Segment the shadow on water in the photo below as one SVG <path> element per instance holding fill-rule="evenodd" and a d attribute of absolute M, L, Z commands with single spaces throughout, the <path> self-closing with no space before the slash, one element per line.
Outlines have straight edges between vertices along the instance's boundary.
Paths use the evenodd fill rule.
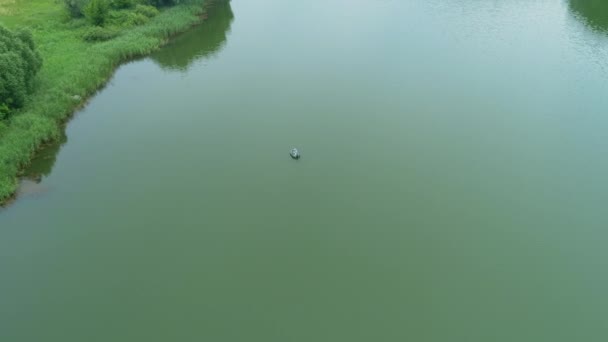
<path fill-rule="evenodd" d="M 186 71 L 194 61 L 204 58 L 208 58 L 218 53 L 224 46 L 234 17 L 229 0 L 219 0 L 213 2 L 207 9 L 207 13 L 208 19 L 201 25 L 177 37 L 164 48 L 149 57 L 164 69 L 182 71 Z"/>
<path fill-rule="evenodd" d="M 41 195 L 48 192 L 49 188 L 42 182 L 44 178 L 50 175 L 57 159 L 57 157 L 63 145 L 67 143 L 68 139 L 64 130 L 61 130 L 60 136 L 56 140 L 40 149 L 32 160 L 30 165 L 20 174 L 20 183 L 16 193 L 17 197 L 25 197 Z M 6 206 L 0 206 L 1 210 Z"/>
<path fill-rule="evenodd" d="M 568 0 L 570 11 L 579 19 L 585 21 L 587 25 L 596 30 L 603 32 L 608 33 L 608 1 L 604 0 Z"/>
<path fill-rule="evenodd" d="M 57 156 L 61 148 L 68 140 L 67 136 L 63 130 L 62 130 L 59 138 L 52 143 L 46 146 L 38 152 L 27 169 L 25 169 L 21 176 L 22 178 L 37 183 L 41 183 L 42 179 L 50 174 L 53 168 L 57 158 Z"/>

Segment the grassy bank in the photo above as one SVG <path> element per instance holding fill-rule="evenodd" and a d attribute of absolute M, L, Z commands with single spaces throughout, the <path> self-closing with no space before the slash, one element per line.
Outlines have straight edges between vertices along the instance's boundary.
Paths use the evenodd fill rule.
<path fill-rule="evenodd" d="M 118 36 L 108 41 L 95 43 L 87 42 L 82 38 L 91 27 L 83 20 L 69 20 L 61 3 L 55 0 L 0 0 L 0 23 L 11 29 L 25 27 L 31 30 L 44 62 L 43 66 L 38 76 L 36 90 L 23 109 L 6 122 L 0 122 L 0 203 L 5 202 L 13 195 L 18 185 L 17 177 L 20 170 L 29 163 L 35 152 L 42 144 L 58 137 L 62 124 L 87 98 L 104 85 L 118 65 L 132 58 L 150 53 L 164 44 L 170 36 L 184 30 L 201 21 L 204 0 L 194 0 L 190 3 L 162 10 L 160 14 L 141 26 L 117 29 Z"/>

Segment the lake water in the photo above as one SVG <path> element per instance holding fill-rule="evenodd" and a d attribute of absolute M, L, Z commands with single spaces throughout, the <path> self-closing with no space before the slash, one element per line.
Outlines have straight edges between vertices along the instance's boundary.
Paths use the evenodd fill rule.
<path fill-rule="evenodd" d="M 257 341 L 434 341 L 607 341 L 608 333 L 608 7 L 603 1 L 569 0 L 309 0 L 238 0 L 214 5 L 207 23 L 185 34 L 155 55 L 122 66 L 109 83 L 69 124 L 61 142 L 43 151 L 26 174 L 17 200 L 0 211 L 0 340 L 8 342 Z M 294 162 L 288 154 L 292 146 L 301 149 L 302 159 Z"/>

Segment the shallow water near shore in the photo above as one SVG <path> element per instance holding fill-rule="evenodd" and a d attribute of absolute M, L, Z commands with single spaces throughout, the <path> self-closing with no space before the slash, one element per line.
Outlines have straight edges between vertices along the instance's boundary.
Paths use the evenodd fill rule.
<path fill-rule="evenodd" d="M 544 341 L 605 341 L 608 336 L 608 273 L 606 269 L 608 234 L 608 157 L 608 14 L 599 2 L 572 1 L 399 1 L 329 0 L 323 1 L 235 0 L 214 5 L 207 23 L 180 36 L 158 54 L 121 66 L 104 90 L 73 118 L 60 142 L 43 150 L 26 173 L 18 198 L 0 212 L 0 341 Z M 296 146 L 303 158 L 293 161 L 288 154 Z"/>

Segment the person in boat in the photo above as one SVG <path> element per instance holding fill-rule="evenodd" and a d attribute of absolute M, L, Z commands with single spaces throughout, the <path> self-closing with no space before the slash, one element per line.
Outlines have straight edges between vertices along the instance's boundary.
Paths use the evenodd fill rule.
<path fill-rule="evenodd" d="M 300 158 L 300 154 L 299 151 L 295 148 L 293 148 L 290 152 L 290 156 L 294 159 L 298 159 Z"/>

